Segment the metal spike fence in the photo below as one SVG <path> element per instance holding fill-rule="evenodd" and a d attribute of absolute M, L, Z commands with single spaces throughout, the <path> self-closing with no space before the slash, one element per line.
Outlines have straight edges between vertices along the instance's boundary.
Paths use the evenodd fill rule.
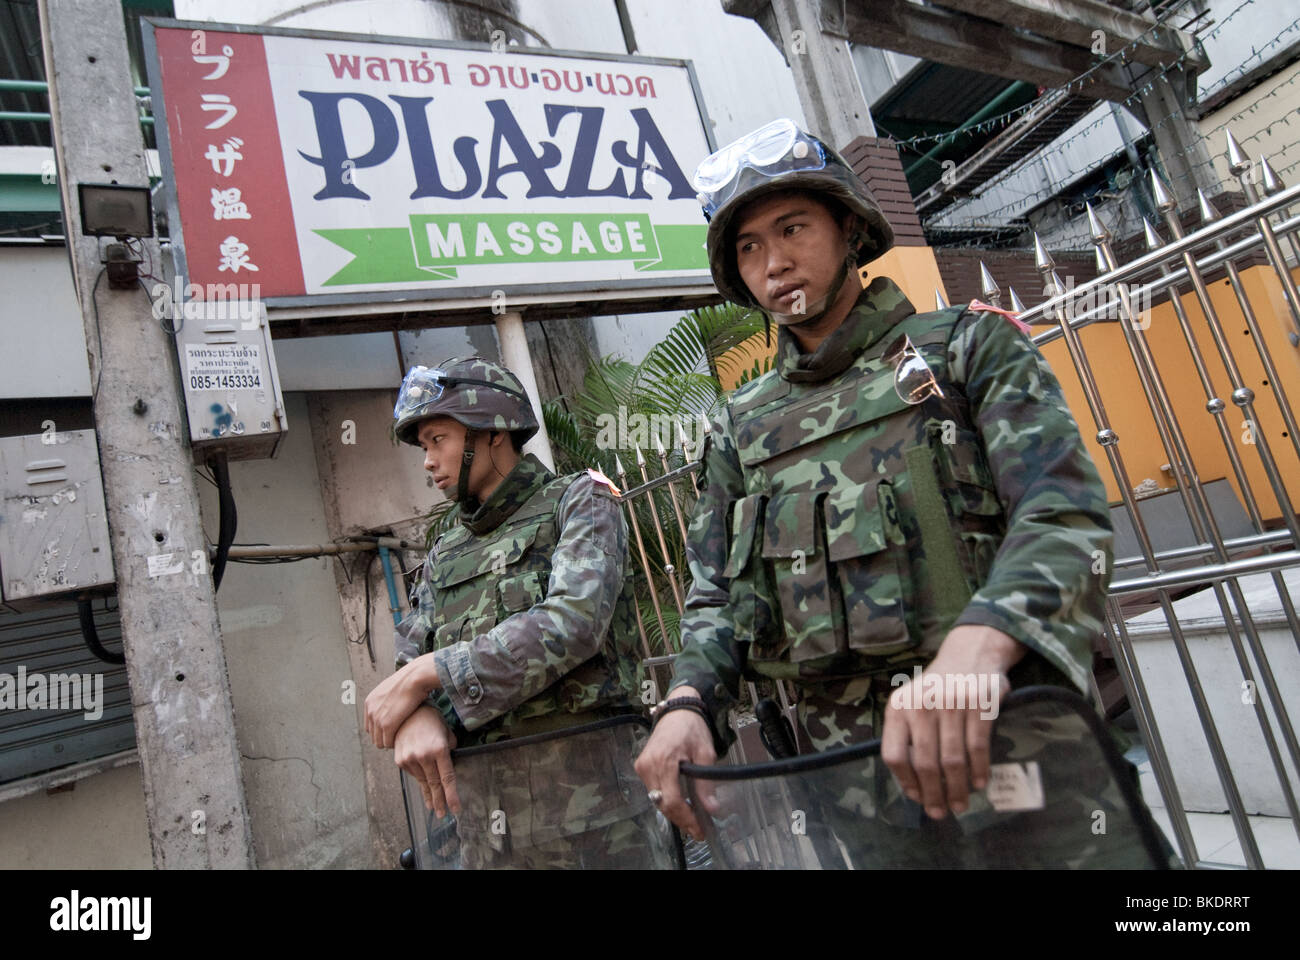
<path fill-rule="evenodd" d="M 677 447 L 670 453 L 656 434 L 652 437 L 656 450 L 649 458 L 638 448 L 634 448 L 635 468 L 630 473 L 619 455 L 615 454 L 615 472 L 631 535 L 630 548 L 634 565 L 638 599 L 637 620 L 646 678 L 652 681 L 656 700 L 663 696 L 671 679 L 672 661 L 680 650 L 680 623 L 690 585 L 685 553 L 688 523 L 700 491 L 697 476 L 703 463 L 694 456 L 679 423 Z M 776 684 L 778 699 L 788 711 L 792 702 L 783 684 Z M 759 698 L 755 683 L 744 685 L 750 708 Z M 702 436 L 707 437 L 710 429 L 706 418 L 701 418 Z"/>
<path fill-rule="evenodd" d="M 1153 174 L 1152 187 L 1168 238 L 1146 223 L 1146 253 L 1120 265 L 1108 229 L 1089 206 L 1089 226 L 1102 274 L 1077 288 L 1064 285 L 1048 252 L 1035 235 L 1035 254 L 1047 301 L 1019 315 L 1024 323 L 1052 325 L 1032 338 L 1040 347 L 1062 339 L 1139 547 L 1139 556 L 1117 558 L 1107 602 L 1107 639 L 1185 864 L 1210 865 L 1199 854 L 1175 777 L 1169 744 L 1197 736 L 1155 708 L 1130 632 L 1134 597 L 1152 601 L 1162 612 L 1208 756 L 1248 867 L 1265 866 L 1250 815 L 1260 812 L 1244 799 L 1239 780 L 1275 778 L 1295 835 L 1300 839 L 1300 807 L 1297 803 L 1300 746 L 1288 708 L 1296 706 L 1294 686 L 1278 679 L 1297 675 L 1293 659 L 1300 650 L 1300 626 L 1283 572 L 1300 566 L 1300 529 L 1287 479 L 1300 480 L 1300 440 L 1290 396 L 1300 393 L 1296 356 L 1274 356 L 1279 344 L 1294 351 L 1300 343 L 1300 297 L 1280 245 L 1285 236 L 1300 259 L 1296 236 L 1300 221 L 1289 209 L 1300 201 L 1300 187 L 1285 187 L 1266 163 L 1258 171 L 1228 134 L 1228 155 L 1249 206 L 1223 218 L 1202 194 L 1200 229 L 1186 235 L 1167 187 Z M 1195 542 L 1190 548 L 1158 549 L 1140 510 L 1127 459 L 1146 451 L 1123 442 L 1106 410 L 1108 400 L 1132 424 L 1133 392 L 1106 397 L 1097 370 L 1111 374 L 1116 364 L 1132 365 L 1156 437 Z M 1153 349 L 1148 309 L 1166 295 L 1204 401 L 1195 407 L 1177 403 L 1168 378 L 1175 358 Z M 1219 441 L 1254 534 L 1226 538 L 1203 481 L 1205 437 Z M 1211 599 L 1235 661 L 1236 674 L 1203 677 L 1205 623 L 1186 624 L 1173 604 L 1192 589 Z M 1218 693 L 1226 685 L 1243 690 L 1241 709 L 1251 712 L 1271 770 L 1262 774 L 1256 757 L 1244 757 L 1240 735 L 1226 742 L 1221 727 L 1239 720 L 1212 709 L 1206 682 Z M 1259 626 L 1259 592 L 1248 598 L 1242 577 L 1266 574 L 1294 643 L 1274 649 L 1272 662 Z M 1079 334 L 1083 328 L 1104 321 L 1119 325 L 1124 347 L 1090 357 Z M 1260 428 L 1259 403 L 1276 406 L 1282 424 L 1281 437 Z M 1243 374 L 1243 363 L 1260 364 L 1270 396 L 1260 397 Z M 1240 339 L 1227 335 L 1231 324 L 1244 325 L 1256 357 L 1243 357 Z M 991 300 L 1001 294 L 991 273 L 981 265 L 982 294 Z M 1211 295 L 1212 283 L 1232 290 L 1231 309 Z M 1186 771 L 1188 749 L 1180 745 L 1180 770 Z M 1238 443 L 1237 416 L 1247 430 Z M 1150 443 L 1150 431 L 1129 440 Z"/>

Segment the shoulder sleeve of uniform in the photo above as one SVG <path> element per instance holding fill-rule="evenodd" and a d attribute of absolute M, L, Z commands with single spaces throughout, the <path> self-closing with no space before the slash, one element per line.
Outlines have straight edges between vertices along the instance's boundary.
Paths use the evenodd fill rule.
<path fill-rule="evenodd" d="M 606 484 L 593 478 L 587 471 L 572 475 L 559 504 L 557 518 L 563 539 L 567 527 L 572 535 L 590 536 L 596 546 L 608 555 L 622 560 L 626 552 L 626 525 L 619 502 Z"/>
<path fill-rule="evenodd" d="M 473 730 L 530 700 L 597 653 L 607 634 L 621 589 L 626 549 L 626 529 L 619 504 L 597 492 L 595 483 L 583 473 L 570 478 L 560 497 L 557 514 L 558 536 L 551 557 L 551 571 L 544 597 L 528 609 L 506 617 L 482 635 L 436 650 L 435 659 L 443 688 L 466 729 Z"/>
<path fill-rule="evenodd" d="M 1087 692 L 1092 643 L 1102 630 L 1105 594 L 1112 561 L 1112 534 L 1105 488 L 1085 446 L 1056 376 L 1029 337 L 997 314 L 967 310 L 955 326 L 949 345 L 950 374 L 965 392 L 1007 520 L 1007 530 L 988 577 L 956 622 L 994 626 L 1036 651 L 1083 692 Z"/>

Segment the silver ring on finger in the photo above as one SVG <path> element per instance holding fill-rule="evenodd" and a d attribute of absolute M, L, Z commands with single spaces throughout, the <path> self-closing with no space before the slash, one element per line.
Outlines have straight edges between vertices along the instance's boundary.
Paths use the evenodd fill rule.
<path fill-rule="evenodd" d="M 653 789 L 648 792 L 647 796 L 651 803 L 657 807 L 662 803 L 663 797 L 662 791 L 658 789 Z"/>

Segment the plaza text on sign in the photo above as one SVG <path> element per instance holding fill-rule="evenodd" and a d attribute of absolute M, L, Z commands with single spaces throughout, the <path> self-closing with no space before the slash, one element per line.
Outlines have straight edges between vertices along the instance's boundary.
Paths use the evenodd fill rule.
<path fill-rule="evenodd" d="M 686 174 L 711 150 L 689 64 L 679 61 L 569 55 L 348 37 L 162 21 L 153 25 L 151 81 L 167 115 L 162 146 L 174 183 L 187 280 L 199 285 L 255 280 L 265 298 L 409 299 L 413 290 L 431 299 L 490 289 L 528 295 L 562 288 L 579 297 L 625 287 L 709 286 L 702 217 Z"/>

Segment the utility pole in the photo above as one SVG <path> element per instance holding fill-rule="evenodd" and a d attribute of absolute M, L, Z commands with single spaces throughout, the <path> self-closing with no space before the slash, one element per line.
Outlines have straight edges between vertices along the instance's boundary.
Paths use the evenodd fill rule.
<path fill-rule="evenodd" d="M 826 20 L 835 6 L 815 0 L 771 0 L 770 6 L 778 29 L 784 54 L 791 69 L 796 88 L 810 131 L 840 151 L 859 136 L 875 137 L 876 133 L 851 54 L 848 41 L 841 24 Z"/>
<path fill-rule="evenodd" d="M 121 7 L 98 0 L 38 0 L 66 240 L 80 302 L 93 375 L 94 413 L 154 866 L 158 868 L 252 868 L 254 862 L 229 685 L 182 402 L 174 370 L 174 344 L 155 319 L 143 288 L 112 289 L 104 275 L 99 238 L 82 235 L 77 183 L 109 183 L 148 187 L 149 183 Z M 150 262 L 162 263 L 156 240 L 141 240 Z"/>
<path fill-rule="evenodd" d="M 1197 190 L 1201 187 L 1209 195 L 1218 189 L 1218 178 L 1211 163 L 1206 141 L 1194 120 L 1189 117 L 1186 108 L 1190 101 L 1193 81 L 1182 67 L 1164 72 L 1149 69 L 1134 80 L 1134 87 L 1138 92 L 1139 111 L 1153 135 L 1164 171 L 1180 210 L 1194 209 L 1198 203 Z"/>

